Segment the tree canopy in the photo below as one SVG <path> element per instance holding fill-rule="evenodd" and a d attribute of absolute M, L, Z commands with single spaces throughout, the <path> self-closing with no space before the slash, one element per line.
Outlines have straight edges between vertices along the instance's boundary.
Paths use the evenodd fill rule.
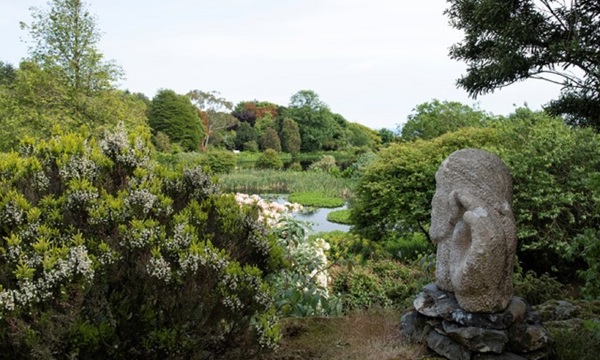
<path fill-rule="evenodd" d="M 159 91 L 152 101 L 148 114 L 148 123 L 155 133 L 160 131 L 168 135 L 171 140 L 180 144 L 186 151 L 195 151 L 199 149 L 204 131 L 196 109 L 192 104 L 187 96 L 177 94 L 172 90 L 164 89 Z"/>
<path fill-rule="evenodd" d="M 114 64 L 104 61 L 102 53 L 96 48 L 101 37 L 94 18 L 87 9 L 86 3 L 80 0 L 51 0 L 48 12 L 33 7 L 32 16 L 34 20 L 31 24 L 21 23 L 21 28 L 29 30 L 32 42 L 30 53 L 33 61 L 41 65 L 43 69 L 50 70 L 76 94 L 83 93 L 88 95 L 95 91 L 110 88 L 112 82 L 120 78 L 121 70 Z"/>
<path fill-rule="evenodd" d="M 564 115 L 569 123 L 600 128 L 600 6 L 597 0 L 584 0 L 567 2 L 555 0 L 524 0 L 520 1 L 494 0 L 449 0 L 450 6 L 446 12 L 454 28 L 464 31 L 465 38 L 450 49 L 450 57 L 468 63 L 467 74 L 456 82 L 473 97 L 493 91 L 526 79 L 542 79 L 562 86 L 561 97 L 549 103 L 547 108 L 551 113 Z"/>
<path fill-rule="evenodd" d="M 458 130 L 463 127 L 481 127 L 492 117 L 484 112 L 458 102 L 440 101 L 436 99 L 435 100 L 418 105 L 408 117 L 407 121 L 401 128 L 401 136 L 403 140 L 428 139 L 433 139 L 445 133 Z"/>

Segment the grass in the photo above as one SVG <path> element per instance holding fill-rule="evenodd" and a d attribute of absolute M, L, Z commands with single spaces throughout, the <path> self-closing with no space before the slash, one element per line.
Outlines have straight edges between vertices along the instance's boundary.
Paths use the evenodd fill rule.
<path fill-rule="evenodd" d="M 335 223 L 347 225 L 352 225 L 352 221 L 350 219 L 350 212 L 352 212 L 348 209 L 341 209 L 343 210 L 338 210 L 328 213 L 327 218 L 328 221 Z"/>
<path fill-rule="evenodd" d="M 335 208 L 343 206 L 345 202 L 343 198 L 335 196 L 328 196 L 327 194 L 320 192 L 295 192 L 290 194 L 288 198 L 289 202 L 298 203 L 304 206 L 314 207 L 321 208 Z"/>
<path fill-rule="evenodd" d="M 290 318 L 282 320 L 282 328 L 283 338 L 279 348 L 264 358 L 268 360 L 301 359 L 361 360 L 365 359 L 380 360 L 410 360 L 423 359 L 427 352 L 422 346 L 406 344 L 400 337 L 399 328 L 400 311 L 389 309 L 369 309 L 371 310 L 354 312 L 342 317 L 330 318 L 317 317 L 300 319 L 296 318 Z"/>
<path fill-rule="evenodd" d="M 219 175 L 219 181 L 225 191 L 230 192 L 255 193 L 259 194 L 270 193 L 283 193 L 306 192 L 312 191 L 322 193 L 329 197 L 344 197 L 354 185 L 354 180 L 341 178 L 337 178 L 327 173 L 319 172 L 300 172 L 277 170 L 238 169 L 230 173 Z"/>

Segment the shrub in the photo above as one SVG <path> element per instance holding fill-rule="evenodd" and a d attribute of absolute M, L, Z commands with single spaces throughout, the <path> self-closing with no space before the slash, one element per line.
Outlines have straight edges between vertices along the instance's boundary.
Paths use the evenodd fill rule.
<path fill-rule="evenodd" d="M 260 169 L 279 169 L 283 168 L 283 163 L 279 157 L 278 153 L 272 149 L 266 149 L 258 159 L 256 163 L 256 167 Z"/>
<path fill-rule="evenodd" d="M 309 166 L 309 170 L 317 171 L 330 172 L 337 168 L 335 158 L 331 155 L 323 155 L 321 159 L 313 163 Z"/>
<path fill-rule="evenodd" d="M 201 164 L 207 166 L 215 173 L 228 173 L 235 169 L 237 162 L 236 158 L 234 153 L 230 151 L 209 151 L 202 159 Z"/>
<path fill-rule="evenodd" d="M 153 143 L 158 151 L 168 153 L 170 153 L 172 148 L 170 139 L 168 135 L 161 131 L 158 131 L 154 137 L 153 138 Z"/>
<path fill-rule="evenodd" d="M 425 235 L 423 232 L 414 232 L 401 237 L 391 237 L 383 241 L 383 248 L 392 256 L 396 259 L 403 260 L 416 260 L 419 256 L 435 252 L 434 246 Z"/>
<path fill-rule="evenodd" d="M 279 136 L 277 132 L 272 127 L 268 127 L 264 132 L 260 139 L 261 147 L 264 150 L 268 149 L 272 149 L 279 153 L 281 150 L 281 144 Z"/>
<path fill-rule="evenodd" d="M 289 165 L 287 169 L 290 171 L 299 172 L 303 171 L 302 165 L 299 162 L 295 161 Z"/>
<path fill-rule="evenodd" d="M 350 311 L 356 309 L 367 309 L 375 306 L 388 307 L 392 306 L 399 307 L 407 306 L 412 300 L 413 296 L 421 290 L 421 271 L 417 268 L 390 260 L 370 260 L 363 264 L 337 268 L 333 275 L 332 291 L 340 294 L 345 311 Z"/>
<path fill-rule="evenodd" d="M 243 143 L 243 149 L 244 151 L 253 152 L 257 152 L 259 151 L 259 147 L 257 142 L 253 140 Z"/>
<path fill-rule="evenodd" d="M 523 272 L 523 269 L 517 263 L 514 278 L 514 289 L 515 295 L 524 298 L 530 305 L 537 305 L 553 299 L 560 299 L 565 298 L 566 294 L 565 286 L 555 279 L 546 274 L 538 276 L 532 271 Z"/>
<path fill-rule="evenodd" d="M 148 133 L 128 134 L 121 126 L 98 143 L 73 134 L 57 136 L 47 141 L 23 140 L 19 153 L 0 155 L 0 171 L 3 175 L 0 190 L 0 342 L 3 358 L 53 357 L 55 353 L 65 357 L 89 356 L 93 358 L 190 358 L 202 353 L 207 356 L 221 354 L 247 333 L 253 341 L 242 346 L 249 351 L 274 346 L 278 337 L 271 289 L 265 277 L 281 268 L 281 250 L 254 208 L 238 205 L 233 196 L 220 194 L 219 189 L 199 167 L 172 172 L 153 162 Z"/>

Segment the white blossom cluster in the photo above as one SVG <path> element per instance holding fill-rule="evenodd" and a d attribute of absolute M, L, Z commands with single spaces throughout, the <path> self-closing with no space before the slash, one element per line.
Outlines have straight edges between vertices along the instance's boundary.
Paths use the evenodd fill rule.
<path fill-rule="evenodd" d="M 279 345 L 279 341 L 280 337 L 272 335 L 272 330 L 276 325 L 279 319 L 275 314 L 263 314 L 260 319 L 253 319 L 252 326 L 258 336 L 259 343 L 261 347 L 268 349 L 276 349 Z"/>
<path fill-rule="evenodd" d="M 9 200 L 0 210 L 0 224 L 8 227 L 12 227 L 17 226 L 21 224 L 25 218 L 25 213 L 23 209 L 18 206 L 14 200 Z"/>
<path fill-rule="evenodd" d="M 200 166 L 189 169 L 185 169 L 183 173 L 184 189 L 188 192 L 188 196 L 193 199 L 200 200 L 205 198 L 211 195 L 219 193 L 220 189 L 219 185 L 213 182 L 208 174 L 204 172 Z"/>
<path fill-rule="evenodd" d="M 148 189 L 142 189 L 140 190 L 132 190 L 129 194 L 125 200 L 125 207 L 128 209 L 136 208 L 140 208 L 143 214 L 146 215 L 151 211 L 158 200 L 158 197 L 150 192 Z"/>
<path fill-rule="evenodd" d="M 76 179 L 88 179 L 92 180 L 97 177 L 98 167 L 95 162 L 90 159 L 86 157 L 74 155 L 59 168 L 59 173 L 65 180 Z"/>
<path fill-rule="evenodd" d="M 38 171 L 33 174 L 33 184 L 34 188 L 38 191 L 44 191 L 48 188 L 50 184 L 50 180 L 43 171 Z"/>
<path fill-rule="evenodd" d="M 171 268 L 168 262 L 161 256 L 155 256 L 150 259 L 146 269 L 149 275 L 157 278 L 162 280 L 166 282 L 170 282 L 171 278 Z"/>
<path fill-rule="evenodd" d="M 94 270 L 92 264 L 92 259 L 89 257 L 86 246 L 80 245 L 69 248 L 69 253 L 65 259 L 58 259 L 52 268 L 44 270 L 37 279 L 24 278 L 18 281 L 18 289 L 14 289 L 0 290 L 0 314 L 4 311 L 13 311 L 17 306 L 24 307 L 34 303 L 52 298 L 54 289 L 62 283 L 72 278 L 76 275 L 81 275 L 86 282 L 92 281 L 94 276 Z M 38 255 L 23 260 L 26 265 L 33 268 L 41 263 L 41 257 Z"/>
<path fill-rule="evenodd" d="M 169 251 L 176 251 L 184 249 L 188 247 L 191 242 L 192 238 L 191 233 L 187 229 L 187 223 L 179 223 L 175 225 L 173 232 L 173 237 L 167 240 L 166 246 Z"/>
<path fill-rule="evenodd" d="M 223 296 L 221 300 L 223 305 L 233 311 L 237 311 L 242 310 L 243 306 L 243 305 L 239 298 L 235 295 L 226 295 L 228 296 Z"/>
<path fill-rule="evenodd" d="M 259 196 L 255 194 L 251 195 L 239 193 L 235 193 L 235 197 L 236 201 L 240 206 L 245 205 L 256 206 L 259 211 L 259 220 L 264 221 L 270 226 L 275 226 L 278 222 L 281 216 L 288 213 L 300 211 L 303 207 L 299 204 L 286 202 L 282 204 L 275 202 L 270 202 L 263 199 Z"/>
<path fill-rule="evenodd" d="M 134 227 L 129 229 L 125 238 L 126 242 L 120 242 L 121 246 L 128 246 L 132 248 L 136 248 L 140 249 L 154 242 L 160 233 L 160 228 L 156 227 L 144 227 L 140 229 Z"/>
<path fill-rule="evenodd" d="M 78 210 L 76 209 L 86 208 L 90 203 L 98 198 L 98 193 L 91 190 L 76 190 L 69 193 L 67 197 L 67 207 L 72 210 Z"/>
<path fill-rule="evenodd" d="M 198 270 L 200 265 L 209 268 L 218 273 L 222 272 L 228 265 L 229 261 L 217 251 L 209 246 L 205 246 L 202 252 L 198 253 L 190 253 L 180 256 L 179 261 L 182 273 L 190 272 L 194 273 Z"/>
<path fill-rule="evenodd" d="M 105 155 L 114 161 L 130 168 L 141 167 L 148 165 L 150 158 L 150 151 L 139 136 L 136 138 L 132 147 L 130 145 L 126 129 L 123 123 L 119 123 L 114 132 L 106 132 L 104 138 L 100 143 L 100 147 Z"/>

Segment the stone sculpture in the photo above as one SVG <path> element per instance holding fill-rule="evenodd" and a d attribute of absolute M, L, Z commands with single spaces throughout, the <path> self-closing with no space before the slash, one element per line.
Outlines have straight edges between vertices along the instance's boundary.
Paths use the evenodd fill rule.
<path fill-rule="evenodd" d="M 428 347 L 439 355 L 451 360 L 495 359 L 500 360 L 537 360 L 546 358 L 549 354 L 551 341 L 536 311 L 522 299 L 513 296 L 513 269 L 516 250 L 516 227 L 511 207 L 512 193 L 512 182 L 508 168 L 497 156 L 478 149 L 464 149 L 452 153 L 442 164 L 436 174 L 436 191 L 432 201 L 432 216 L 429 234 L 433 242 L 437 245 L 436 282 L 425 286 L 413 303 L 414 309 L 401 318 L 401 330 L 407 340 L 427 343 Z"/>
<path fill-rule="evenodd" d="M 504 310 L 511 301 L 513 294 L 512 276 L 516 249 L 516 234 L 514 217 L 511 209 L 512 195 L 512 183 L 509 170 L 499 157 L 485 151 L 476 149 L 464 149 L 452 153 L 442 164 L 436 174 L 436 192 L 432 201 L 432 219 L 429 233 L 432 240 L 437 246 L 436 275 L 436 284 L 440 289 L 454 293 L 459 304 L 465 310 L 471 312 L 487 312 L 491 313 Z"/>

